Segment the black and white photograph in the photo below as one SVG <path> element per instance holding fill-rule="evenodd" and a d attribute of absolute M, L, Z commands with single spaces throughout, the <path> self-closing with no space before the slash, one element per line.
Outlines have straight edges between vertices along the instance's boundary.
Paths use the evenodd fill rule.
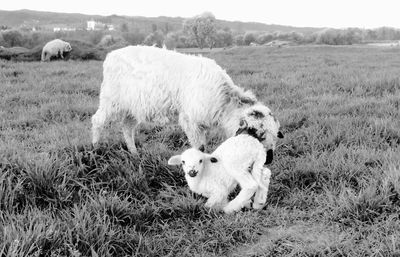
<path fill-rule="evenodd" d="M 127 256 L 210 257 L 349 256 L 400 257 L 400 2 L 392 0 L 371 1 L 265 0 L 234 1 L 224 0 L 175 0 L 53 1 L 3 0 L 0 4 L 0 257 L 123 257 Z"/>

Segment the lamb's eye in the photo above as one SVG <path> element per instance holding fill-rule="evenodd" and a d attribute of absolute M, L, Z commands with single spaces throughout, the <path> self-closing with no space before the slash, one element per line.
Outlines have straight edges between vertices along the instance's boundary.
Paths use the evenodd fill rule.
<path fill-rule="evenodd" d="M 202 163 L 203 161 L 204 160 L 200 160 L 199 163 Z"/>
<path fill-rule="evenodd" d="M 182 160 L 182 164 L 185 164 L 185 161 Z"/>

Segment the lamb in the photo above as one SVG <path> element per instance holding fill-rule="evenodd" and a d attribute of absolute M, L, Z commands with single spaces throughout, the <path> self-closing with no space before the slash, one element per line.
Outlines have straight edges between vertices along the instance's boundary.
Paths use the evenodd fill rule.
<path fill-rule="evenodd" d="M 275 133 L 265 148 L 274 150 L 278 134 L 279 122 L 273 115 L 270 109 L 256 99 L 253 93 L 236 86 L 227 74 L 214 60 L 200 56 L 186 55 L 173 51 L 147 46 L 130 46 L 109 52 L 103 64 L 103 80 L 100 91 L 98 111 L 92 116 L 92 144 L 96 145 L 106 122 L 115 119 L 121 119 L 123 134 L 129 150 L 133 153 L 137 153 L 134 137 L 136 128 L 140 123 L 149 122 L 154 122 L 162 124 L 172 121 L 178 116 L 178 121 L 188 138 L 190 145 L 197 148 L 207 143 L 207 133 L 214 128 L 220 128 L 225 137 L 234 136 L 239 126 L 239 120 L 244 119 L 256 129 L 258 134 L 266 133 L 266 128 Z"/>
<path fill-rule="evenodd" d="M 63 60 L 64 56 L 64 53 L 70 52 L 72 49 L 70 43 L 64 41 L 59 39 L 55 39 L 55 40 L 50 41 L 44 46 L 42 50 L 41 61 L 50 61 L 51 57 L 58 56 L 60 56 Z"/>
<path fill-rule="evenodd" d="M 253 209 L 261 209 L 266 203 L 271 171 L 264 166 L 266 155 L 264 147 L 255 137 L 247 134 L 239 134 L 239 135 L 229 138 L 224 142 L 211 154 L 204 153 L 196 148 L 191 148 L 185 151 L 180 155 L 172 156 L 168 161 L 168 165 L 182 165 L 189 188 L 194 192 L 202 195 L 208 198 L 205 207 L 221 209 L 226 213 L 231 213 L 239 210 L 245 206 L 250 206 L 251 197 L 255 194 L 253 205 Z M 228 203 L 228 194 L 233 191 L 239 182 L 242 191 L 232 200 Z"/>

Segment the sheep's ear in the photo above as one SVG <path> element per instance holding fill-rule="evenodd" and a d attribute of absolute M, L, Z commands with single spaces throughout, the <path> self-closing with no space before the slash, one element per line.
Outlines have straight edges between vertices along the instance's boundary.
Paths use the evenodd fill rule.
<path fill-rule="evenodd" d="M 239 99 L 240 103 L 244 104 L 253 105 L 257 102 L 257 100 L 254 94 L 250 91 L 245 91 L 239 95 Z"/>
<path fill-rule="evenodd" d="M 269 149 L 266 154 L 266 158 L 265 165 L 268 164 L 272 163 L 273 159 L 273 150 L 271 149 Z"/>
<path fill-rule="evenodd" d="M 180 165 L 181 163 L 181 156 L 179 155 L 175 155 L 177 156 L 172 156 L 168 161 L 168 165 Z"/>
<path fill-rule="evenodd" d="M 282 139 L 283 137 L 284 139 L 284 136 L 282 132 L 280 131 L 278 131 L 277 136 L 277 137 Z"/>
<path fill-rule="evenodd" d="M 241 119 L 239 123 L 239 126 L 242 128 L 246 128 L 248 125 L 246 120 L 242 119 Z"/>
<path fill-rule="evenodd" d="M 250 116 L 252 116 L 256 118 L 257 119 L 261 119 L 265 117 L 264 113 L 261 112 L 257 110 L 253 110 L 249 115 Z"/>
<path fill-rule="evenodd" d="M 236 136 L 244 132 L 245 130 L 246 132 L 247 126 L 248 125 L 246 121 L 242 119 L 243 120 L 240 120 L 239 124 L 239 128 L 236 132 L 235 134 Z"/>
<path fill-rule="evenodd" d="M 246 128 L 239 128 L 236 132 L 235 134 L 236 136 L 243 133 L 245 130 L 246 132 Z"/>

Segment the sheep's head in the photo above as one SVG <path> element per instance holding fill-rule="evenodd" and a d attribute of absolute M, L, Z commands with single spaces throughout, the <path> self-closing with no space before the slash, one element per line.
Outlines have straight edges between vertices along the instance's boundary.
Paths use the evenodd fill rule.
<path fill-rule="evenodd" d="M 72 50 L 72 48 L 70 44 L 71 43 L 66 43 L 64 49 L 64 51 L 68 52 Z"/>
<path fill-rule="evenodd" d="M 280 124 L 273 114 L 269 108 L 261 104 L 257 104 L 246 108 L 242 117 L 239 122 L 239 128 L 236 132 L 236 135 L 243 133 L 246 133 L 256 138 L 264 145 L 267 150 L 267 164 L 272 162 L 273 151 L 275 150 L 276 143 L 279 138 L 283 138 L 283 134 L 280 130 Z"/>
<path fill-rule="evenodd" d="M 168 160 L 168 164 L 171 165 L 182 165 L 183 170 L 185 174 L 191 177 L 195 177 L 201 174 L 207 162 L 213 162 L 213 163 L 217 162 L 217 159 L 208 154 L 204 153 L 201 151 L 195 148 L 190 148 L 182 153 L 181 155 L 177 155 L 173 156 Z"/>

